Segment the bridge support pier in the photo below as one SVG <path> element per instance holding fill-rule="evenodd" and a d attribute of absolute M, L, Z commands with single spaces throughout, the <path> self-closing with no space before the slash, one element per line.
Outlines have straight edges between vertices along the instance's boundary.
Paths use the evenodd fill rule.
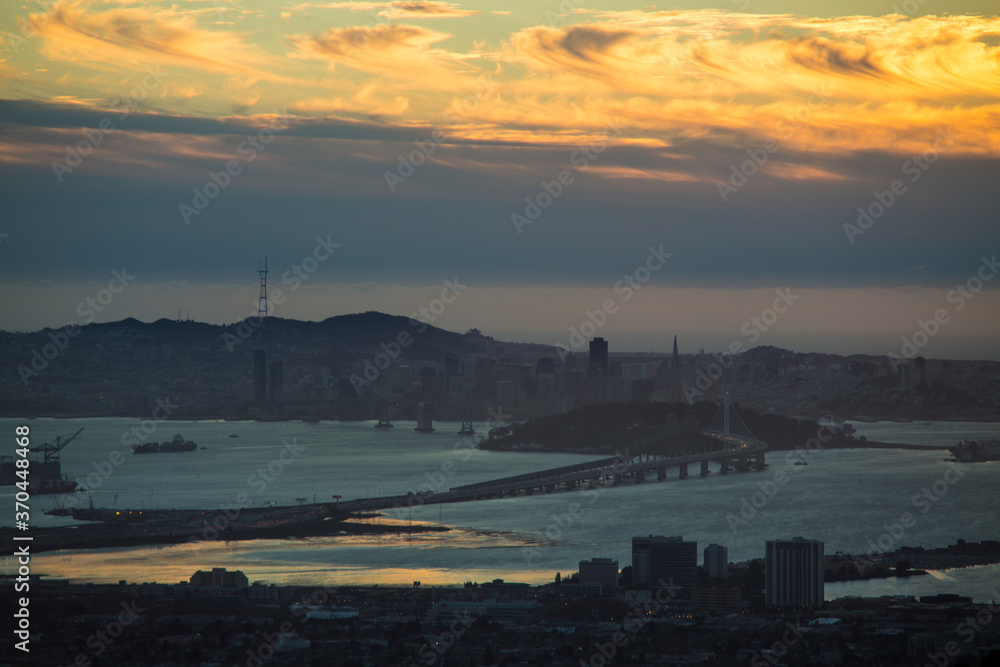
<path fill-rule="evenodd" d="M 686 463 L 679 464 L 679 478 L 684 479 L 688 477 L 688 469 Z"/>
<path fill-rule="evenodd" d="M 701 468 L 700 475 L 703 477 L 708 475 L 709 471 L 708 460 L 703 460 L 699 463 L 701 463 Z"/>
<path fill-rule="evenodd" d="M 657 469 L 657 480 L 662 481 L 666 480 L 667 474 L 666 467 L 661 467 Z"/>
<path fill-rule="evenodd" d="M 645 470 L 637 470 L 635 473 L 635 483 L 638 484 L 644 482 L 645 478 Z"/>
<path fill-rule="evenodd" d="M 729 460 L 724 458 L 720 460 L 721 465 L 720 474 L 727 474 L 729 471 Z"/>
<path fill-rule="evenodd" d="M 622 475 L 617 473 L 616 472 L 613 476 L 613 486 L 617 486 L 621 484 L 622 482 Z"/>

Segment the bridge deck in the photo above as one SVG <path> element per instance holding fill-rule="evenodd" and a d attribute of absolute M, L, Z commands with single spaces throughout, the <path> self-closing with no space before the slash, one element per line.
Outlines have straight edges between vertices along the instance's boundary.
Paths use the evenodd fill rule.
<path fill-rule="evenodd" d="M 625 477 L 637 477 L 645 472 L 694 463 L 758 457 L 758 468 L 763 466 L 763 455 L 768 449 L 767 444 L 751 436 L 745 437 L 711 431 L 701 431 L 700 435 L 705 436 L 713 446 L 669 455 L 652 451 L 650 445 L 662 441 L 663 434 L 648 435 L 633 442 L 626 451 L 617 456 L 456 487 L 441 493 L 418 495 L 411 494 L 340 502 L 338 507 L 346 511 L 361 511 L 465 501 L 516 494 L 522 491 L 530 493 L 535 489 L 553 490 L 559 484 L 569 489 L 580 483 L 607 480 L 617 481 Z"/>

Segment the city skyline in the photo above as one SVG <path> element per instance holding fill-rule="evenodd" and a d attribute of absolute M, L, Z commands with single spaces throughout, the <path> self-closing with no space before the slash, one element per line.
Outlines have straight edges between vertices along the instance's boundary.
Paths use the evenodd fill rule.
<path fill-rule="evenodd" d="M 683 0 L 653 4 L 587 0 L 23 0 L 0 7 L 0 367 L 0 419 L 9 444 L 0 466 L 15 626 L 0 663 L 153 665 L 681 665 L 1000 666 L 1000 545 L 995 498 L 1000 446 L 1000 17 L 996 0 Z"/>
<path fill-rule="evenodd" d="M 1000 358 L 990 339 L 1000 327 L 1000 292 L 995 288 L 998 196 L 992 186 L 1000 145 L 995 123 L 1000 23 L 988 1 L 966 0 L 941 6 L 820 2 L 808 11 L 788 1 L 632 9 L 573 1 L 542 8 L 518 2 L 498 10 L 487 3 L 300 3 L 281 7 L 262 1 L 178 4 L 96 2 L 12 4 L 0 12 L 6 50 L 0 65 L 0 112 L 8 127 L 0 143 L 0 170 L 9 216 L 0 238 L 3 330 L 34 330 L 80 320 L 77 307 L 123 270 L 136 277 L 95 319 L 149 321 L 183 312 L 212 323 L 235 322 L 253 313 L 257 257 L 269 255 L 273 282 L 289 296 L 276 316 L 313 320 L 367 310 L 409 315 L 451 279 L 470 287 L 439 319 L 448 329 L 540 333 L 554 344 L 610 298 L 620 307 L 599 335 L 635 340 L 630 349 L 653 349 L 651 332 L 695 333 L 716 350 L 741 337 L 741 325 L 770 306 L 775 288 L 804 295 L 760 342 L 805 351 L 881 353 L 944 307 L 951 317 L 926 352 L 943 358 Z"/>

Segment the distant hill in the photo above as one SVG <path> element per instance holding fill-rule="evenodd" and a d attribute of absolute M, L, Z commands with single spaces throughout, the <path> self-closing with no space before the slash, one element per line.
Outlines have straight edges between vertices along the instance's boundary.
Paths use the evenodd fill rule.
<path fill-rule="evenodd" d="M 335 316 L 319 322 L 268 317 L 262 322 L 251 319 L 228 325 L 161 319 L 147 323 L 131 318 L 115 322 L 93 323 L 73 330 L 51 329 L 28 333 L 0 332 L 0 413 L 19 415 L 54 414 L 148 414 L 155 399 L 166 396 L 184 403 L 183 413 L 209 416 L 232 412 L 231 406 L 249 400 L 252 394 L 254 350 L 266 350 L 269 362 L 283 362 L 284 390 L 307 396 L 320 381 L 358 371 L 364 362 L 389 349 L 399 351 L 393 363 L 442 363 L 448 354 L 479 355 L 487 339 L 453 332 L 404 317 L 373 312 Z"/>

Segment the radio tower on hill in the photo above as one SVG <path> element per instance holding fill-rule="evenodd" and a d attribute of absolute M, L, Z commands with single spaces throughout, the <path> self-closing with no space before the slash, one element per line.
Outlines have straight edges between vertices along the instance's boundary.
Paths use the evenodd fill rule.
<path fill-rule="evenodd" d="M 268 312 L 266 286 L 266 281 L 268 272 L 266 255 L 263 262 L 263 269 L 259 261 L 257 272 L 258 272 L 260 279 L 260 290 L 258 310 L 258 317 L 262 319 L 268 317 Z"/>

